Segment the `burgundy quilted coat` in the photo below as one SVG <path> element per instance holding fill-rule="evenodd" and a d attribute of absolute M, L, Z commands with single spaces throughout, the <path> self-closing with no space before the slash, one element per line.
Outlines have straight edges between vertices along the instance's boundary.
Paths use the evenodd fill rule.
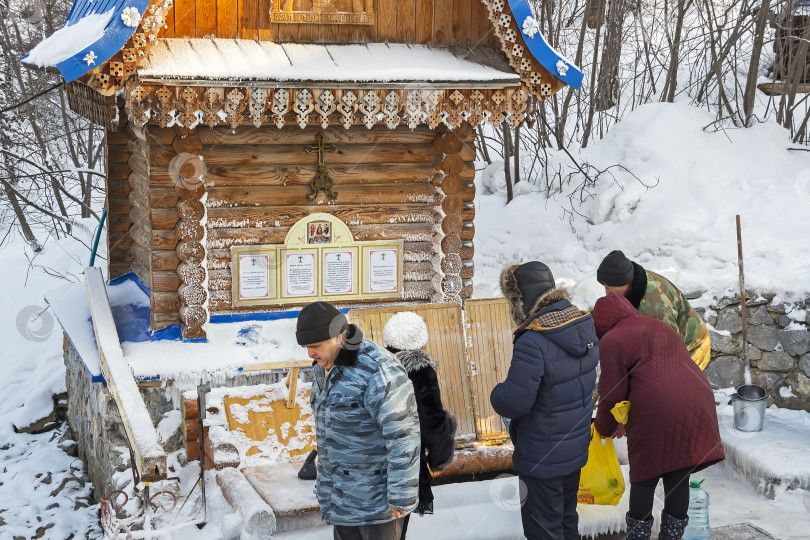
<path fill-rule="evenodd" d="M 692 467 L 697 471 L 724 459 L 713 394 L 709 382 L 691 358 L 687 349 L 677 332 L 661 321 L 640 315 L 623 295 L 611 294 L 596 301 L 592 314 L 599 339 L 601 374 L 598 387 L 600 396 L 595 428 L 603 436 L 611 436 L 618 425 L 610 411 L 616 403 L 626 400 L 631 402 L 627 431 L 631 483 L 647 480 L 675 470 Z"/>

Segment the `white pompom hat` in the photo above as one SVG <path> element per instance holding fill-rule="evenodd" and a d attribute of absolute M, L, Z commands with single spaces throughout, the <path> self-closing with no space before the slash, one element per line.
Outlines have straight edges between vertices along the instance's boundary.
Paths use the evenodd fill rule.
<path fill-rule="evenodd" d="M 423 348 L 427 345 L 429 337 L 427 327 L 423 319 L 414 312 L 407 311 L 394 314 L 386 324 L 383 330 L 383 339 L 387 347 L 391 347 L 400 350 L 418 350 Z"/>

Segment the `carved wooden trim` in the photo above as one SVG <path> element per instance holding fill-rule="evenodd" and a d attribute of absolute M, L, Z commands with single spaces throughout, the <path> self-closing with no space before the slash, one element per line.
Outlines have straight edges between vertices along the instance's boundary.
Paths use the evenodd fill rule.
<path fill-rule="evenodd" d="M 511 66 L 518 74 L 529 93 L 539 100 L 543 101 L 567 85 L 564 82 L 554 76 L 534 58 L 522 41 L 521 36 L 521 28 L 509 9 L 507 0 L 482 0 L 489 12 L 489 18 L 495 33 L 500 42 L 502 50 L 508 59 Z"/>
<path fill-rule="evenodd" d="M 111 96 L 117 90 L 123 88 L 127 80 L 135 75 L 140 64 L 146 56 L 166 23 L 166 16 L 173 4 L 173 0 L 159 0 L 151 3 L 144 13 L 138 28 L 121 50 L 109 60 L 79 79 L 88 86 L 104 96 Z"/>
<path fill-rule="evenodd" d="M 192 129 L 203 123 L 211 128 L 222 124 L 234 128 L 246 123 L 255 125 L 274 124 L 279 128 L 293 124 L 303 128 L 312 125 L 342 125 L 347 129 L 354 125 L 364 125 L 368 128 L 381 124 L 393 129 L 403 124 L 413 129 L 420 125 L 428 125 L 432 130 L 441 126 L 454 130 L 466 123 L 474 127 L 486 121 L 498 128 L 504 121 L 517 126 L 525 122 L 530 96 L 524 87 L 482 90 L 457 89 L 453 90 L 427 89 L 334 89 L 163 86 L 134 82 L 127 89 L 127 113 L 130 121 L 139 128 L 149 123 L 165 127 L 177 126 Z"/>

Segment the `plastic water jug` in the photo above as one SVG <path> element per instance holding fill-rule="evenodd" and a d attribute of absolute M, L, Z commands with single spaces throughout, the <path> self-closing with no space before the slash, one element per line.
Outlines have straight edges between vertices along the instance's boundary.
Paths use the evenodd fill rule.
<path fill-rule="evenodd" d="M 704 478 L 702 481 L 690 481 L 688 516 L 689 520 L 683 535 L 683 540 L 711 540 L 711 531 L 708 512 L 710 498 L 708 493 L 700 487 L 705 480 Z"/>

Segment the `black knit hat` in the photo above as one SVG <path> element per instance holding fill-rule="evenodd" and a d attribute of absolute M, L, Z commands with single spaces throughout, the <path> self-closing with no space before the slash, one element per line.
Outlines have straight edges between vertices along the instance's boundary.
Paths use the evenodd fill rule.
<path fill-rule="evenodd" d="M 296 338 L 299 345 L 304 346 L 322 342 L 338 336 L 346 329 L 348 322 L 346 316 L 338 311 L 335 307 L 328 303 L 320 301 L 305 306 L 300 312 L 297 321 Z"/>
<path fill-rule="evenodd" d="M 552 273 L 549 267 L 543 263 L 538 261 L 532 261 L 523 264 L 517 267 L 513 273 L 521 294 L 522 304 L 522 309 L 525 316 L 531 315 L 537 301 L 542 295 L 555 288 L 555 281 Z"/>
<path fill-rule="evenodd" d="M 603 260 L 597 270 L 597 281 L 602 284 L 611 287 L 619 287 L 632 283 L 634 275 L 634 264 L 624 255 L 622 251 L 614 250 L 607 255 Z"/>

